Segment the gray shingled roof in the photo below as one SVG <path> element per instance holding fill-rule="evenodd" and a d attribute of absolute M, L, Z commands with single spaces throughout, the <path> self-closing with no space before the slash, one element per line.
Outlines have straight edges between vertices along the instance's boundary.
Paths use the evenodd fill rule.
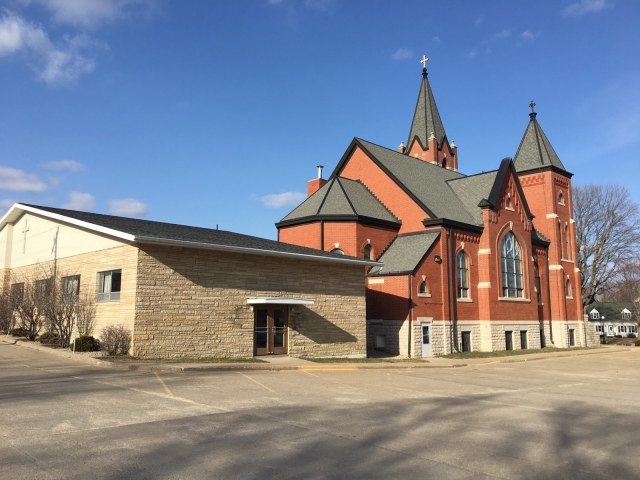
<path fill-rule="evenodd" d="M 413 272 L 419 263 L 440 235 L 440 232 L 427 232 L 429 233 L 403 235 L 396 238 L 379 259 L 385 265 L 372 267 L 369 273 L 370 276 L 400 274 Z"/>
<path fill-rule="evenodd" d="M 280 221 L 283 222 L 320 216 L 345 216 L 362 217 L 400 224 L 401 222 L 360 182 L 338 177 L 334 177 Z"/>
<path fill-rule="evenodd" d="M 420 201 L 430 210 L 436 218 L 443 218 L 469 224 L 476 225 L 475 218 L 467 210 L 462 202 L 448 185 L 446 181 L 465 177 L 463 174 L 397 152 L 360 139 L 358 139 L 359 143 L 394 176 Z"/>
<path fill-rule="evenodd" d="M 472 216 L 478 225 L 484 225 L 482 210 L 478 205 L 482 199 L 488 199 L 497 176 L 498 170 L 493 171 L 471 176 L 448 181 L 449 185 L 463 204 L 467 210 Z"/>
<path fill-rule="evenodd" d="M 536 119 L 536 112 L 530 115 L 530 121 L 514 158 L 514 163 L 516 171 L 520 172 L 534 169 L 546 166 L 553 166 L 562 170 L 566 170 L 540 126 Z"/>
<path fill-rule="evenodd" d="M 438 148 L 442 145 L 443 140 L 445 136 L 445 132 L 441 118 L 438 111 L 426 72 L 424 72 L 422 81 L 412 123 L 407 144 L 409 148 L 414 137 L 418 137 L 423 147 L 428 148 L 428 140 L 432 132 L 436 135 Z"/>
<path fill-rule="evenodd" d="M 217 246 L 278 253 L 300 255 L 328 259 L 340 260 L 363 261 L 361 259 L 266 239 L 227 231 L 145 220 L 55 208 L 24 204 L 18 204 L 107 228 L 120 232 L 135 236 L 135 241 L 143 243 L 162 243 L 154 241 L 170 241 L 190 243 L 196 247 Z"/>
<path fill-rule="evenodd" d="M 593 303 L 586 308 L 586 312 L 589 316 L 589 320 L 596 322 L 601 321 L 601 317 L 599 320 L 591 319 L 590 316 L 591 311 L 595 309 L 600 313 L 600 317 L 605 316 L 605 321 L 622 321 L 622 312 L 625 308 L 631 312 L 631 321 L 637 321 L 634 314 L 634 306 L 632 302 L 604 302 L 602 303 Z"/>

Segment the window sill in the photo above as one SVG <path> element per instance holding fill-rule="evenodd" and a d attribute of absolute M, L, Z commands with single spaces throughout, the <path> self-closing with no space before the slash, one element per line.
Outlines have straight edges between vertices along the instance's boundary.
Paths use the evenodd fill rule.
<path fill-rule="evenodd" d="M 565 259 L 561 259 L 561 262 L 571 263 L 574 264 L 575 262 L 573 260 Z"/>
<path fill-rule="evenodd" d="M 572 300 L 575 299 L 571 296 L 566 296 L 565 298 L 568 300 Z"/>
<path fill-rule="evenodd" d="M 459 298 L 458 297 L 457 302 L 462 303 L 471 303 L 473 302 L 472 299 L 468 298 Z"/>
<path fill-rule="evenodd" d="M 510 211 L 515 212 L 515 209 L 510 207 L 505 207 L 505 211 L 506 210 Z"/>
<path fill-rule="evenodd" d="M 529 303 L 532 301 L 531 300 L 527 298 L 507 297 L 498 297 L 499 302 L 500 301 L 513 302 Z"/>
<path fill-rule="evenodd" d="M 432 296 L 431 294 L 425 293 L 420 293 L 419 292 L 418 297 L 423 298 L 431 298 Z"/>

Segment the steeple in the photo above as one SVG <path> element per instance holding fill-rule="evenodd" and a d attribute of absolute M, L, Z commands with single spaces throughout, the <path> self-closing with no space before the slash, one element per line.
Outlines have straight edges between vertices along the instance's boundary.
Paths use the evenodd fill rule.
<path fill-rule="evenodd" d="M 454 143 L 449 144 L 435 101 L 429 82 L 426 63 L 429 59 L 424 56 L 421 61 L 423 65 L 421 83 L 417 102 L 406 147 L 402 153 L 432 163 L 437 164 L 449 169 L 458 170 L 457 148 Z"/>
<path fill-rule="evenodd" d="M 547 166 L 552 166 L 565 171 L 566 170 L 537 121 L 537 114 L 534 109 L 536 105 L 533 101 L 528 105 L 531 109 L 531 113 L 529 113 L 530 120 L 514 158 L 514 163 L 516 171 L 520 172 L 539 168 Z"/>
<path fill-rule="evenodd" d="M 410 149 L 415 138 L 419 139 L 423 149 L 428 149 L 429 139 L 432 135 L 436 138 L 438 148 L 442 148 L 442 143 L 446 135 L 444 129 L 428 79 L 428 75 L 426 65 L 427 58 L 423 56 L 422 81 L 407 144 Z"/>

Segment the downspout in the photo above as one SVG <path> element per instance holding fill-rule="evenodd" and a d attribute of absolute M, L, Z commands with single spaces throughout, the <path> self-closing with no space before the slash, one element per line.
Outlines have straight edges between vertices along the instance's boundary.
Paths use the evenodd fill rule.
<path fill-rule="evenodd" d="M 455 242 L 453 234 L 452 227 L 449 227 L 448 269 L 450 297 L 450 308 L 453 331 L 453 335 L 452 335 L 455 351 L 459 352 L 457 329 L 457 307 L 454 277 L 453 266 L 454 262 Z"/>
<path fill-rule="evenodd" d="M 412 333 L 413 319 L 412 293 L 412 274 L 408 274 L 408 301 L 409 313 L 408 318 L 409 316 L 408 339 L 408 358 L 411 358 Z"/>
<path fill-rule="evenodd" d="M 548 248 L 547 250 L 546 260 L 547 283 L 547 292 L 548 296 L 547 301 L 549 319 L 550 333 L 550 341 L 553 346 L 554 344 L 553 336 L 552 321 L 551 301 L 550 290 L 550 276 L 549 261 Z"/>

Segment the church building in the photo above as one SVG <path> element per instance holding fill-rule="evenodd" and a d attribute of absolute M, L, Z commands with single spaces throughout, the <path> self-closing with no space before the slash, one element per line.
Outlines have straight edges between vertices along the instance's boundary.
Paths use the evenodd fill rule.
<path fill-rule="evenodd" d="M 472 175 L 461 174 L 457 145 L 447 137 L 432 91 L 423 57 L 422 79 L 406 145 L 402 143 L 395 151 L 355 137 L 327 180 L 320 174 L 308 183 L 308 198 L 276 224 L 279 241 L 375 261 L 383 264 L 364 268 L 367 306 L 367 347 L 405 356 L 426 357 L 460 351 L 489 351 L 532 348 L 585 346 L 593 342 L 583 320 L 576 243 L 575 222 L 572 217 L 571 174 L 566 169 L 539 125 L 532 101 L 528 124 L 514 157 L 498 161 L 494 170 Z"/>

